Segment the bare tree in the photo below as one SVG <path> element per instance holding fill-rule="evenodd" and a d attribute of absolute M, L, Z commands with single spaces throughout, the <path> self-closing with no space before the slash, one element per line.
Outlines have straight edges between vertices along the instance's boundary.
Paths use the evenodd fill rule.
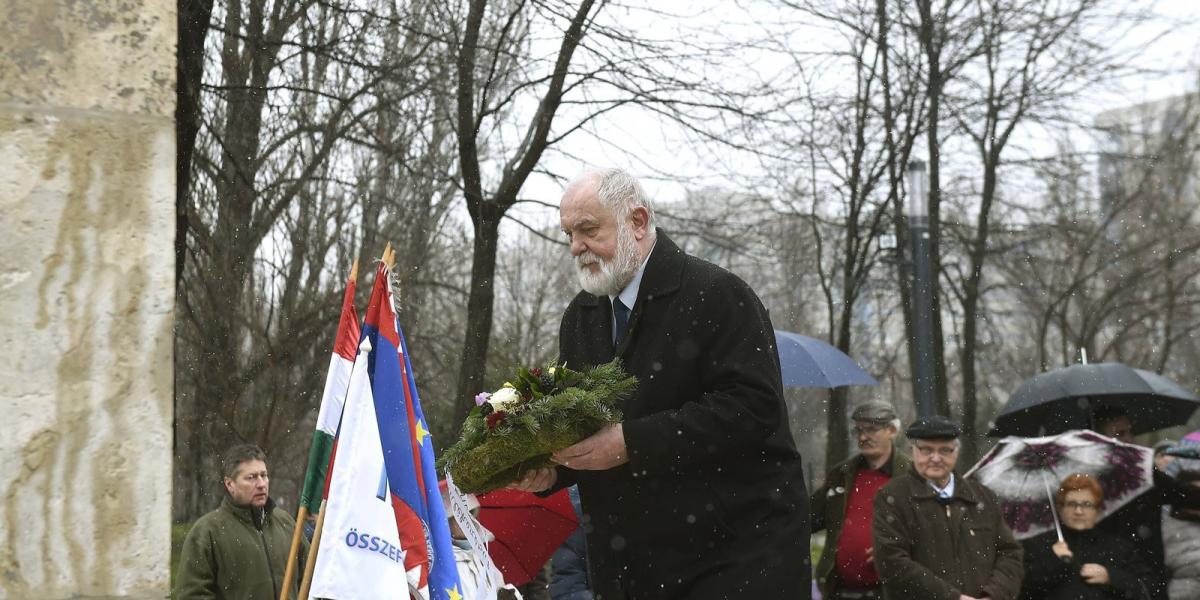
<path fill-rule="evenodd" d="M 481 38 L 489 4 L 484 0 L 472 0 L 462 32 L 457 77 L 457 129 L 463 192 L 474 229 L 471 281 L 468 298 L 467 326 L 458 381 L 457 397 L 463 408 L 469 410 L 474 391 L 481 388 L 493 321 L 494 279 L 501 220 L 516 201 L 518 193 L 550 142 L 551 127 L 564 96 L 575 51 L 593 18 L 594 1 L 585 0 L 566 21 L 563 37 L 550 73 L 527 82 L 514 82 L 516 68 L 503 59 L 510 56 L 509 37 L 515 27 L 523 28 L 524 1 L 501 6 L 501 19 L 492 39 Z M 513 98 L 513 92 L 527 86 L 537 86 L 544 81 L 545 88 L 523 140 L 505 165 L 502 176 L 493 193 L 485 195 L 478 135 L 487 115 L 503 111 Z M 479 67 L 488 75 L 479 78 Z M 505 94 L 497 97 L 497 89 Z"/>
<path fill-rule="evenodd" d="M 177 22 L 176 115 L 176 211 L 175 270 L 176 292 L 180 291 L 186 259 L 188 228 L 188 210 L 193 148 L 200 125 L 200 90 L 203 76 L 204 52 L 214 0 L 178 0 Z"/>
<path fill-rule="evenodd" d="M 1194 173 L 1198 146 L 1194 102 L 1177 102 L 1171 124 L 1156 119 L 1153 130 L 1116 132 L 1130 143 L 1124 148 L 1106 152 L 1099 159 L 1110 166 L 1099 195 L 1091 191 L 1096 171 L 1088 157 L 1064 142 L 1058 159 L 1039 164 L 1039 172 L 1046 183 L 1046 202 L 1038 211 L 1044 218 L 1008 235 L 1019 250 L 1018 260 L 997 263 L 1004 275 L 1002 294 L 1023 309 L 1014 313 L 1029 323 L 1017 325 L 1033 332 L 1038 357 L 1031 373 L 1074 363 L 1081 348 L 1094 360 L 1115 360 L 1162 372 L 1172 371 L 1191 379 L 1191 369 L 1172 360 L 1180 348 L 1190 355 L 1200 313 L 1200 263 L 1193 258 L 1200 242 L 1194 226 L 1196 215 Z"/>
<path fill-rule="evenodd" d="M 576 289 L 574 269 L 562 244 L 546 240 L 553 232 L 548 230 L 538 235 L 527 230 L 511 237 L 507 246 L 499 253 L 497 271 L 497 309 L 494 327 L 497 344 L 489 356 L 489 372 L 492 381 L 510 377 L 517 366 L 545 365 L 558 357 L 558 329 L 563 307 L 569 302 Z"/>
<path fill-rule="evenodd" d="M 232 441 L 256 441 L 280 460 L 276 488 L 285 495 L 303 468 L 303 423 L 310 422 L 320 388 L 320 373 L 310 367 L 326 357 L 345 270 L 358 252 L 356 186 L 345 177 L 370 116 L 378 110 L 385 82 L 401 82 L 386 89 L 392 104 L 412 95 L 428 80 L 416 77 L 429 43 L 400 44 L 401 52 L 380 50 L 388 22 L 404 23 L 412 14 L 389 18 L 376 12 L 308 1 L 229 0 L 214 6 L 200 95 L 200 128 L 187 193 L 187 253 L 179 305 L 176 419 L 176 515 L 191 517 L 211 506 L 213 457 Z"/>
<path fill-rule="evenodd" d="M 1049 3 L 1030 0 L 976 0 L 972 6 L 978 41 L 977 60 L 966 66 L 955 88 L 957 93 L 948 99 L 951 117 L 976 150 L 979 169 L 978 193 L 967 195 L 970 206 L 961 208 L 964 214 L 974 213 L 973 227 L 951 226 L 942 228 L 952 245 L 963 250 L 965 269 L 957 262 L 943 266 L 948 289 L 960 306 L 961 334 L 958 341 L 962 394 L 964 454 L 969 460 L 978 456 L 977 357 L 985 262 L 999 249 L 991 247 L 993 210 L 1000 197 L 999 181 L 1014 134 L 1034 123 L 1052 121 L 1083 90 L 1120 67 L 1108 50 L 1091 39 L 1100 19 L 1111 25 L 1127 20 L 1104 12 L 1102 2 L 1091 0 Z"/>
<path fill-rule="evenodd" d="M 805 166 L 807 193 L 785 195 L 784 209 L 805 216 L 814 245 L 816 278 L 825 301 L 825 325 L 830 343 L 851 355 L 861 297 L 873 279 L 883 256 L 879 238 L 890 230 L 893 203 L 899 192 L 895 163 L 908 155 L 919 132 L 922 88 L 904 69 L 890 70 L 892 64 L 904 65 L 912 59 L 888 45 L 891 27 L 885 8 L 873 0 L 848 3 L 803 2 L 788 5 L 838 30 L 846 41 L 845 49 L 835 49 L 825 72 L 805 73 L 804 54 L 791 54 L 802 85 L 794 104 L 799 108 L 784 128 L 793 144 L 780 152 Z M 831 464 L 849 456 L 848 417 L 849 389 L 831 389 L 826 416 L 826 462 Z M 837 71 L 848 73 L 852 79 L 843 85 L 829 86 L 822 82 L 836 77 Z"/>
<path fill-rule="evenodd" d="M 467 305 L 467 323 L 457 393 L 461 419 L 470 407 L 473 395 L 481 388 L 490 341 L 495 297 L 495 273 L 501 221 L 518 200 L 519 192 L 548 150 L 601 116 L 628 105 L 637 105 L 703 135 L 712 133 L 702 126 L 710 113 L 743 113 L 739 95 L 687 69 L 690 61 L 712 62 L 719 56 L 714 49 L 698 48 L 693 40 L 674 41 L 644 37 L 618 19 L 604 20 L 602 9 L 616 3 L 585 0 L 579 3 L 515 0 L 499 3 L 474 0 L 468 3 L 466 20 L 451 34 L 459 51 L 456 85 L 456 118 L 462 191 L 474 231 L 471 280 Z M 561 39 L 548 57 L 532 54 L 533 47 L 524 40 L 524 33 L 534 28 L 561 31 Z M 524 105 L 535 106 L 530 114 L 518 117 L 529 124 L 515 129 L 509 119 Z"/>
<path fill-rule="evenodd" d="M 970 0 L 915 0 L 917 15 L 899 14 L 905 26 L 915 31 L 918 43 L 924 55 L 923 67 L 926 80 L 925 98 L 927 107 L 926 132 L 926 148 L 928 155 L 929 183 L 928 212 L 930 260 L 933 274 L 942 273 L 941 246 L 942 165 L 941 149 L 943 140 L 942 113 L 948 85 L 976 55 L 978 47 L 974 42 L 977 24 Z M 944 346 L 940 285 L 931 285 L 931 304 L 933 331 L 933 375 L 937 410 L 939 414 L 950 415 L 950 410 Z"/>

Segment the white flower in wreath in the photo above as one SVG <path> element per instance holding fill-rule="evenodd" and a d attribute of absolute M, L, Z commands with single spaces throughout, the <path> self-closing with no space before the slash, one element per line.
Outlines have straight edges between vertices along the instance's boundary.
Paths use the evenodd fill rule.
<path fill-rule="evenodd" d="M 515 389 L 511 387 L 504 387 L 491 395 L 487 402 L 492 405 L 493 409 L 497 411 L 506 410 L 520 401 L 520 393 Z"/>

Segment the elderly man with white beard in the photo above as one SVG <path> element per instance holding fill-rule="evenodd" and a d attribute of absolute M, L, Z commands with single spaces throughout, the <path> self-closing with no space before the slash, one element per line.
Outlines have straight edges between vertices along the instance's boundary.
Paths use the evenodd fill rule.
<path fill-rule="evenodd" d="M 625 420 L 555 454 L 556 468 L 530 471 L 515 487 L 544 494 L 574 484 L 579 484 L 595 597 L 601 600 L 648 598 L 715 599 L 761 597 L 802 599 L 810 597 L 808 509 L 801 464 L 788 424 L 772 324 L 759 299 L 745 282 L 719 267 L 684 253 L 665 233 L 654 227 L 652 209 L 638 181 L 622 170 L 586 171 L 566 188 L 560 208 L 560 223 L 568 239 L 582 289 L 565 311 L 560 330 L 560 360 L 575 368 L 586 368 L 619 358 L 640 383 L 636 393 L 621 406 Z"/>

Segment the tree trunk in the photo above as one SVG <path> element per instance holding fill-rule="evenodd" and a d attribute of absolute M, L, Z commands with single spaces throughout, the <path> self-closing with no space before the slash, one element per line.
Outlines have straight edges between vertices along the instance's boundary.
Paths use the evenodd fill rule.
<path fill-rule="evenodd" d="M 473 248 L 471 286 L 469 291 L 467 311 L 467 327 L 455 401 L 457 416 L 461 421 L 474 405 L 473 397 L 483 389 L 494 304 L 494 280 L 498 243 L 498 230 L 503 213 L 493 203 L 485 202 L 478 207 Z"/>
<path fill-rule="evenodd" d="M 848 412 L 847 407 L 849 395 L 846 386 L 830 390 L 827 419 L 826 470 L 833 465 L 849 457 L 850 449 L 848 430 Z M 851 337 L 852 302 L 843 302 L 836 340 L 836 347 L 845 353 L 849 353 Z"/>
<path fill-rule="evenodd" d="M 480 49 L 485 47 L 480 41 L 480 31 L 487 4 L 484 0 L 472 0 L 468 10 L 457 66 L 456 116 L 463 195 L 475 229 L 471 282 L 467 310 L 467 328 L 459 374 L 455 404 L 461 408 L 456 421 L 461 422 L 473 404 L 473 396 L 482 390 L 492 323 L 498 232 L 501 219 L 516 201 L 520 190 L 550 143 L 550 130 L 563 97 L 572 58 L 590 22 L 594 0 L 582 0 L 562 37 L 551 77 L 516 155 L 507 159 L 501 180 L 490 198 L 484 198 L 478 143 L 479 129 L 476 112 L 476 66 Z"/>
<path fill-rule="evenodd" d="M 962 436 L 962 458 L 968 464 L 972 464 L 978 456 L 978 437 L 977 424 L 978 412 L 976 358 L 978 298 L 979 280 L 972 274 L 964 291 L 964 302 L 963 346 L 961 351 L 963 403 Z"/>
<path fill-rule="evenodd" d="M 976 362 L 983 265 L 985 261 L 990 223 L 990 212 L 995 200 L 1001 147 L 994 146 L 984 156 L 984 179 L 974 239 L 969 246 L 969 258 L 970 271 L 963 287 L 963 338 L 961 352 L 962 387 L 963 393 L 963 458 L 972 463 L 978 455 L 978 435 L 977 426 L 978 410 Z"/>
<path fill-rule="evenodd" d="M 175 117 L 176 127 L 176 196 L 175 269 L 177 294 L 180 289 L 186 257 L 191 160 L 196 138 L 200 128 L 200 88 L 203 78 L 203 51 L 213 7 L 213 0 L 180 0 L 177 18 L 178 34 L 177 66 L 177 101 Z"/>
<path fill-rule="evenodd" d="M 177 21 L 178 33 L 176 107 L 176 172 L 175 287 L 177 304 L 181 304 L 187 251 L 192 153 L 200 126 L 200 87 L 203 77 L 203 50 L 213 6 L 213 0 L 180 0 Z M 173 454 L 177 464 L 173 478 L 174 495 L 173 514 L 187 518 L 206 510 L 200 482 L 191 473 L 201 472 L 199 455 L 192 446 L 197 439 L 194 406 L 186 398 L 174 401 L 173 422 Z M 174 335 L 175 357 L 184 355 L 179 335 Z M 179 367 L 173 370 L 174 388 L 179 395 Z"/>

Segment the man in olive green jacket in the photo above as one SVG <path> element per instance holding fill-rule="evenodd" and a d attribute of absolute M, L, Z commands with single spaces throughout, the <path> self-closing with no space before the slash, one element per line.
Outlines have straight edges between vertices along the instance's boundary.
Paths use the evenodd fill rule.
<path fill-rule="evenodd" d="M 873 566 L 872 533 L 873 500 L 877 491 L 895 475 L 905 473 L 911 466 L 911 459 L 893 445 L 900 423 L 892 404 L 881 401 L 870 401 L 857 407 L 852 414 L 853 430 L 860 452 L 829 470 L 823 485 L 814 491 L 810 499 L 810 520 L 812 531 L 827 530 L 824 548 L 814 574 L 823 597 L 827 600 L 880 598 L 879 577 Z"/>
<path fill-rule="evenodd" d="M 242 445 L 231 449 L 222 461 L 223 479 L 228 494 L 219 508 L 197 520 L 184 541 L 176 577 L 175 597 L 180 600 L 278 600 L 283 583 L 284 569 L 295 523 L 291 516 L 276 507 L 270 497 L 265 453 L 255 445 Z M 303 559 L 307 554 L 307 543 L 301 552 L 297 573 L 303 573 Z M 297 579 L 289 584 L 291 597 L 298 593 Z"/>
<path fill-rule="evenodd" d="M 913 423 L 907 430 L 914 468 L 895 477 L 879 491 L 875 498 L 873 531 L 876 565 L 883 585 L 884 597 L 890 600 L 972 600 L 984 598 L 995 600 L 1013 600 L 1018 596 L 1023 575 L 1022 548 L 1004 522 L 995 496 L 978 482 L 956 477 L 953 471 L 959 452 L 959 427 L 942 417 L 928 417 Z"/>

